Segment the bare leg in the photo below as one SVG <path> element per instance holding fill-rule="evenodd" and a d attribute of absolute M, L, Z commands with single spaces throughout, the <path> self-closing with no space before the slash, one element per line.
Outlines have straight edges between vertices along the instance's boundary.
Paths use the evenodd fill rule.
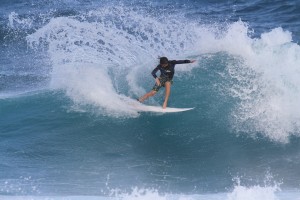
<path fill-rule="evenodd" d="M 163 108 L 164 110 L 167 106 L 168 101 L 170 94 L 171 87 L 171 83 L 170 82 L 166 82 L 165 85 L 165 99 L 163 104 Z"/>
<path fill-rule="evenodd" d="M 143 102 L 144 101 L 150 97 L 154 96 L 156 93 L 156 91 L 152 90 L 151 91 L 147 93 L 143 96 L 138 99 L 140 101 L 138 102 Z"/>

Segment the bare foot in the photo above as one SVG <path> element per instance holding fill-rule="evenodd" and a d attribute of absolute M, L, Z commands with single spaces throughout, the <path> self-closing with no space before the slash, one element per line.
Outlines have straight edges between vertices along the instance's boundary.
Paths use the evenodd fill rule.
<path fill-rule="evenodd" d="M 161 108 L 165 109 L 167 106 L 167 102 L 164 102 L 163 107 Z"/>

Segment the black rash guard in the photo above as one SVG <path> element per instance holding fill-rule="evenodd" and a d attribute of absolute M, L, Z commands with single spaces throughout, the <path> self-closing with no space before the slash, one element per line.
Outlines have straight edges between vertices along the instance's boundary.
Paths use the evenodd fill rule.
<path fill-rule="evenodd" d="M 178 64 L 182 64 L 191 63 L 191 61 L 189 60 L 170 60 L 172 61 L 168 61 L 168 66 L 164 67 L 160 64 L 151 72 L 153 73 L 151 73 L 154 78 L 157 78 L 156 72 L 157 73 L 158 69 L 159 70 L 161 74 L 160 75 L 161 78 L 167 78 L 168 80 L 172 80 L 175 72 L 175 65 Z"/>

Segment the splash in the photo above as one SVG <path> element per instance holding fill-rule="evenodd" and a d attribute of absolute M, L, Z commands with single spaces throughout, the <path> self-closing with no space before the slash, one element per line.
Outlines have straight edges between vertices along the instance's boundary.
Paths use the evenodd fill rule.
<path fill-rule="evenodd" d="M 253 39 L 246 47 L 248 53 L 241 53 L 242 62 L 230 63 L 227 67 L 227 71 L 230 78 L 237 82 L 229 88 L 231 95 L 237 98 L 239 102 L 232 114 L 235 122 L 233 123 L 236 130 L 243 132 L 262 133 L 266 136 L 275 141 L 284 142 L 288 142 L 290 135 L 299 135 L 300 127 L 300 116 L 298 111 L 300 108 L 298 102 L 300 99 L 299 85 L 300 83 L 298 78 L 300 74 L 299 66 L 300 62 L 299 57 L 300 53 L 300 49 L 298 45 L 292 42 L 291 33 L 278 28 L 266 33 L 262 34 L 260 39 Z"/>
<path fill-rule="evenodd" d="M 264 182 L 263 186 L 259 185 L 249 186 L 245 186 L 241 184 L 241 178 L 238 177 L 234 178 L 236 184 L 232 192 L 228 193 L 227 196 L 227 200 L 264 200 L 262 199 L 269 200 L 279 200 L 278 195 L 279 192 L 281 191 L 279 183 L 273 181 L 273 176 L 269 173 L 271 172 L 267 172 Z"/>
<path fill-rule="evenodd" d="M 277 188 L 275 187 L 265 187 L 255 186 L 247 188 L 247 187 L 242 186 L 238 186 L 236 187 L 235 187 L 233 192 L 229 194 L 227 199 L 230 200 L 273 200 L 278 200 L 277 196 L 276 198 L 275 192 L 277 191 Z"/>
<path fill-rule="evenodd" d="M 265 33 L 261 34 L 260 38 L 251 38 L 252 30 L 249 29 L 248 25 L 240 20 L 231 24 L 223 31 L 209 28 L 200 42 L 203 48 L 200 53 L 207 53 L 224 52 L 230 57 L 224 60 L 226 66 L 224 70 L 221 74 L 222 80 L 218 79 L 220 92 L 227 96 L 233 97 L 237 104 L 232 108 L 231 119 L 231 126 L 236 132 L 254 135 L 258 133 L 269 138 L 273 141 L 286 143 L 292 135 L 299 136 L 300 130 L 300 107 L 298 103 L 300 99 L 300 83 L 299 79 L 300 73 L 300 49 L 299 45 L 293 42 L 291 32 L 286 31 L 279 27 Z"/>
<path fill-rule="evenodd" d="M 33 20 L 29 18 L 22 18 L 17 14 L 19 13 L 13 12 L 11 13 L 10 13 L 9 17 L 9 21 L 8 25 L 9 27 L 14 29 L 15 28 L 25 29 L 31 27 L 33 23 Z"/>

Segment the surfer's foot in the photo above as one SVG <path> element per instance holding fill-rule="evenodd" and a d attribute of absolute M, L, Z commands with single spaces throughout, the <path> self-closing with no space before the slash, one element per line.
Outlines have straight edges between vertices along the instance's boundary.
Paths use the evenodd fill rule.
<path fill-rule="evenodd" d="M 165 109 L 167 107 L 167 103 L 165 101 L 162 108 Z"/>

